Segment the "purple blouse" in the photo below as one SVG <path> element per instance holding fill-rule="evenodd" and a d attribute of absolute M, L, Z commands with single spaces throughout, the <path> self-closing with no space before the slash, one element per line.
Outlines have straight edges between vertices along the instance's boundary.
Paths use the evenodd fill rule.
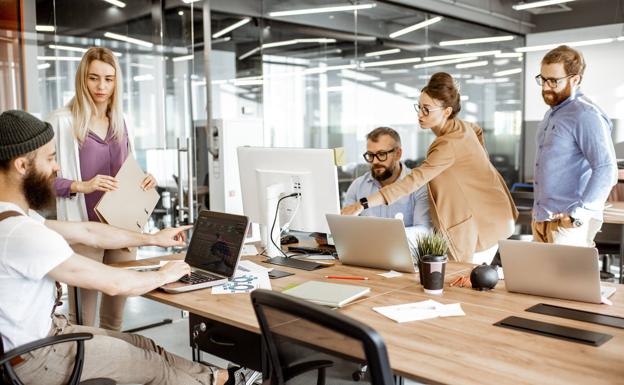
<path fill-rule="evenodd" d="M 106 138 L 103 140 L 90 130 L 84 142 L 79 148 L 79 155 L 81 176 L 83 181 L 87 181 L 98 175 L 102 175 L 115 176 L 118 172 L 128 155 L 128 135 L 125 128 L 122 140 L 118 142 L 113 135 L 113 130 L 109 127 Z M 86 209 L 89 221 L 100 222 L 98 217 L 94 210 L 96 205 L 104 193 L 100 190 L 89 194 L 85 194 Z M 57 177 L 54 183 L 54 186 L 58 197 L 70 198 L 72 180 Z"/>

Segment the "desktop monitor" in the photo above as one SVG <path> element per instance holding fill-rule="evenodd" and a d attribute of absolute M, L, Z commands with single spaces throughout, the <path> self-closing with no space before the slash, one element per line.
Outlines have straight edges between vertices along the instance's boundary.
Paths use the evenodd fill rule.
<path fill-rule="evenodd" d="M 309 232 L 330 232 L 324 214 L 340 214 L 340 209 L 336 161 L 334 149 L 286 148 L 247 147 L 238 147 L 239 170 L 244 213 L 253 222 L 258 223 L 265 228 L 263 237 L 270 255 L 279 251 L 273 249 L 268 234 L 275 218 L 277 203 L 280 198 L 297 192 L 301 196 L 283 199 L 279 206 L 279 213 L 272 237 L 279 246 L 279 225 L 289 221 L 291 229 Z"/>

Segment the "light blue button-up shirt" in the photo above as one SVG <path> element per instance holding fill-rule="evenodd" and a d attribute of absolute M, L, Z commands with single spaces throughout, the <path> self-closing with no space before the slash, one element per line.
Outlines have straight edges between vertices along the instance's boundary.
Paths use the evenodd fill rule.
<path fill-rule="evenodd" d="M 372 216 L 386 218 L 393 218 L 402 217 L 406 231 L 411 239 L 417 234 L 431 231 L 432 227 L 429 211 L 429 202 L 426 184 L 414 192 L 400 199 L 396 202 L 390 205 L 381 205 L 363 210 L 360 216 Z M 358 202 L 361 198 L 366 197 L 380 190 L 382 186 L 378 181 L 373 178 L 371 172 L 369 171 L 352 182 L 347 191 L 344 204 L 349 205 Z M 402 168 L 399 179 L 403 178 L 411 172 L 411 169 L 402 164 Z"/>
<path fill-rule="evenodd" d="M 611 136 L 612 125 L 606 114 L 579 91 L 558 105 L 548 110 L 538 128 L 536 161 L 534 172 L 534 219 L 539 222 L 551 220 L 551 214 L 566 213 L 585 221 L 591 218 L 602 219 L 604 204 L 613 185 L 617 184 L 617 167 L 614 148 Z"/>

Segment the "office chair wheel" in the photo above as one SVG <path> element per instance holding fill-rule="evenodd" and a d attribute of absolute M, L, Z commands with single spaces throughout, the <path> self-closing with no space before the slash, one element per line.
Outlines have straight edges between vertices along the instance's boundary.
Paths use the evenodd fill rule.
<path fill-rule="evenodd" d="M 361 365 L 360 365 L 359 369 L 358 369 L 352 373 L 352 379 L 357 382 L 361 381 L 364 377 L 366 373 L 367 369 L 367 365 L 365 364 Z"/>

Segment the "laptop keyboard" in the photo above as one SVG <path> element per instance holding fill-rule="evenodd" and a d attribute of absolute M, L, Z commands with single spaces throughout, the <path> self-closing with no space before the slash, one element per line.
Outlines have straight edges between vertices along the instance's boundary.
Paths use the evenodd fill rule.
<path fill-rule="evenodd" d="M 183 283 L 192 284 L 197 284 L 202 283 L 209 282 L 222 279 L 222 277 L 200 272 L 194 271 L 189 275 L 184 276 L 178 280 Z"/>

